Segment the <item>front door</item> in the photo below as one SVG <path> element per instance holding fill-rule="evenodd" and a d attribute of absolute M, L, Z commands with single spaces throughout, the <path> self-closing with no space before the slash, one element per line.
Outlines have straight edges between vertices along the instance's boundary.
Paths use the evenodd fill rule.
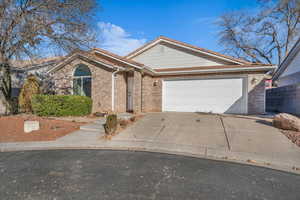
<path fill-rule="evenodd" d="M 133 110 L 133 84 L 134 80 L 133 78 L 133 74 L 129 73 L 128 72 L 127 79 L 127 110 L 128 112 L 132 112 Z"/>

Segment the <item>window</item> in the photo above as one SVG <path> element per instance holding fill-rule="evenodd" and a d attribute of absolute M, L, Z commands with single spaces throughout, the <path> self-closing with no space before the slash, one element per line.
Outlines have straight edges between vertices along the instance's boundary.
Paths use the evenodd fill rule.
<path fill-rule="evenodd" d="M 74 73 L 73 78 L 73 94 L 75 95 L 86 96 L 91 97 L 91 72 L 89 68 L 85 65 L 81 64 L 79 65 L 78 65 Z"/>

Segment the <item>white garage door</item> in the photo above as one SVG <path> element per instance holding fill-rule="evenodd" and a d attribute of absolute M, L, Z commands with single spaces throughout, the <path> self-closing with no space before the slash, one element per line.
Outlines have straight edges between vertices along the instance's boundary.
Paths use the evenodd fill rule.
<path fill-rule="evenodd" d="M 201 112 L 224 113 L 233 113 L 240 114 L 247 113 L 247 101 L 244 89 L 244 78 L 226 78 L 222 79 L 203 79 L 181 80 L 163 80 L 163 92 L 162 107 L 163 111 L 190 112 Z"/>

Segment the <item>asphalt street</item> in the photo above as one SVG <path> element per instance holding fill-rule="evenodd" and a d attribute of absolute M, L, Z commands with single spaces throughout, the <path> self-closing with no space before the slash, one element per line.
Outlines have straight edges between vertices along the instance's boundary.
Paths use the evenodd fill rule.
<path fill-rule="evenodd" d="M 176 200 L 197 199 L 236 199 L 240 200 L 247 199 L 268 199 L 272 200 L 279 199 L 289 200 L 291 199 L 300 200 L 300 176 L 298 175 L 264 168 L 225 162 L 156 153 L 121 151 L 87 150 L 53 150 L 51 151 L 36 151 L 0 153 L 0 199 L 44 200 L 53 199 L 59 200 L 64 199 L 111 199 L 115 200 L 122 199 L 126 200 L 133 199 L 172 199 Z"/>

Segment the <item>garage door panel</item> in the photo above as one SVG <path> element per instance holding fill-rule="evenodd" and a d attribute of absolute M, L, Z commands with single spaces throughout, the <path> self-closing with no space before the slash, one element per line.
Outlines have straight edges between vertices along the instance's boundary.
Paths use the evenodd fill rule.
<path fill-rule="evenodd" d="M 233 78 L 229 79 L 208 79 L 186 80 L 168 80 L 164 81 L 163 90 L 163 111 L 193 112 L 202 112 L 225 113 L 246 113 L 246 101 L 243 89 L 243 78 Z"/>

